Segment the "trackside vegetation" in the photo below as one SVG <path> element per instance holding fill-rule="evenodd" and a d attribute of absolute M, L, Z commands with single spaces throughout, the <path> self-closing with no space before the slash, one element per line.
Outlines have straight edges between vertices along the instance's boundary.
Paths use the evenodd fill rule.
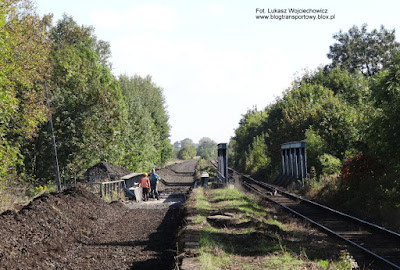
<path fill-rule="evenodd" d="M 200 269 L 337 269 L 353 269 L 358 265 L 345 249 L 341 250 L 336 246 L 330 244 L 320 237 L 313 238 L 308 230 L 292 221 L 278 219 L 273 209 L 259 204 L 256 199 L 231 188 L 213 189 L 198 188 L 193 191 L 195 199 L 192 203 L 198 214 L 193 219 L 200 233 L 199 247 L 200 251 L 199 259 Z M 229 224 L 219 225 L 209 221 L 207 217 L 217 214 L 224 214 L 234 218 Z"/>
<path fill-rule="evenodd" d="M 329 48 L 328 58 L 332 60 L 331 64 L 305 72 L 293 81 L 292 85 L 275 101 L 262 110 L 254 108 L 244 114 L 229 145 L 230 162 L 237 170 L 251 174 L 266 181 L 273 181 L 281 171 L 280 147 L 283 143 L 293 141 L 306 141 L 309 180 L 301 192 L 330 204 L 337 208 L 342 208 L 354 213 L 360 217 L 379 220 L 394 228 L 400 229 L 400 142 L 399 138 L 400 122 L 400 62 L 399 43 L 395 41 L 395 30 L 388 30 L 383 26 L 378 30 L 367 31 L 367 25 L 360 27 L 354 26 L 347 32 L 340 32 L 332 35 L 336 42 Z"/>
<path fill-rule="evenodd" d="M 34 4 L 29 0 L 3 0 L 0 5 L 0 173 L 1 201 L 6 200 L 10 190 L 24 186 L 41 186 L 54 184 L 54 164 L 49 121 L 52 120 L 61 177 L 64 182 L 76 178 L 91 166 L 101 161 L 123 166 L 133 171 L 147 170 L 155 166 L 161 166 L 169 160 L 173 152 L 169 139 L 170 129 L 163 91 L 149 76 L 143 77 L 123 74 L 117 77 L 111 73 L 112 68 L 109 60 L 111 55 L 109 43 L 98 39 L 92 26 L 81 26 L 67 15 L 57 22 L 53 22 L 51 15 L 38 16 Z"/>

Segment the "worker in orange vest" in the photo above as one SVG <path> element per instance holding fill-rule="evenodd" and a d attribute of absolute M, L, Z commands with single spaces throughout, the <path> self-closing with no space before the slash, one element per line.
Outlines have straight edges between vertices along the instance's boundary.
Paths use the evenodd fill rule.
<path fill-rule="evenodd" d="M 147 201 L 149 197 L 150 182 L 148 176 L 147 178 L 148 174 L 146 173 L 145 172 L 144 177 L 141 178 L 139 182 L 139 187 L 141 187 L 143 191 L 143 197 L 144 201 Z"/>

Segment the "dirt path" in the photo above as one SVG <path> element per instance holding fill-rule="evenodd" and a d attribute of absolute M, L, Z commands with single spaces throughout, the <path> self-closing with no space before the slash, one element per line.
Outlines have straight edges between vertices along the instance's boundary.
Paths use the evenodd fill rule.
<path fill-rule="evenodd" d="M 0 217 L 0 269 L 173 269 L 176 244 L 176 234 L 181 222 L 182 212 L 179 202 L 173 202 L 169 200 L 152 201 L 141 203 L 114 203 L 108 204 L 95 195 L 88 192 L 82 188 L 74 188 L 58 194 L 49 194 L 38 198 L 17 213 L 11 211 L 3 213 Z M 165 185 L 160 186 L 160 190 L 166 194 L 186 193 L 193 181 L 193 175 L 196 161 L 188 161 L 159 170 L 159 174 L 165 181 Z M 171 183 L 184 185 L 172 186 Z"/>

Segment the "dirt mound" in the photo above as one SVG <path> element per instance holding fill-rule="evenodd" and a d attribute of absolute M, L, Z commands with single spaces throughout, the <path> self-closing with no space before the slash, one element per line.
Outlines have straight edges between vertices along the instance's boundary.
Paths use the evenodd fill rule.
<path fill-rule="evenodd" d="M 110 164 L 106 162 L 101 162 L 91 167 L 83 174 L 87 180 L 92 181 L 114 180 L 118 180 L 121 176 L 127 175 L 131 173 L 130 171 L 122 167 Z"/>
<path fill-rule="evenodd" d="M 61 193 L 44 195 L 36 199 L 17 213 L 12 211 L 7 211 L 0 215 L 0 269 L 162 269 L 173 269 L 174 259 L 175 238 L 180 223 L 182 211 L 178 208 L 142 209 L 129 210 L 126 206 L 119 202 L 109 204 L 83 188 L 77 187 L 65 191 Z"/>
<path fill-rule="evenodd" d="M 81 187 L 76 187 L 60 193 L 48 194 L 37 198 L 18 212 L 8 211 L 0 215 L 0 269 L 136 269 L 174 269 L 176 250 L 176 234 L 182 220 L 182 210 L 178 207 L 165 207 L 146 209 L 131 209 L 119 202 L 109 204 Z M 194 170 L 195 160 L 184 164 L 173 166 L 172 170 L 160 171 L 170 184 L 189 183 L 193 181 L 193 177 L 190 172 Z M 99 164 L 93 168 L 93 176 L 102 172 L 102 166 L 106 166 L 107 172 L 116 172 L 115 167 Z M 171 192 L 177 193 L 187 191 L 188 186 L 178 186 L 176 191 L 173 186 L 168 186 Z"/>
<path fill-rule="evenodd" d="M 0 216 L 0 257 L 1 265 L 7 269 L 13 269 L 17 268 L 24 269 L 33 268 L 48 269 L 53 268 L 55 262 L 63 260 L 66 256 L 65 252 L 72 245 L 77 242 L 84 242 L 94 234 L 97 230 L 101 229 L 109 222 L 118 218 L 127 209 L 120 203 L 108 204 L 82 188 L 73 188 L 58 194 L 50 194 L 39 197 L 26 206 L 18 212 L 7 211 Z"/>

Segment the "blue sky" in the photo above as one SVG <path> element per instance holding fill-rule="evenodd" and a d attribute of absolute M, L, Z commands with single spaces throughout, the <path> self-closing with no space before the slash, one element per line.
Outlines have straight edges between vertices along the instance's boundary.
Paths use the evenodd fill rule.
<path fill-rule="evenodd" d="M 288 88 L 295 77 L 306 69 L 312 70 L 329 62 L 326 55 L 334 42 L 332 35 L 342 30 L 346 31 L 354 25 L 360 26 L 367 22 L 369 31 L 384 25 L 386 29 L 395 29 L 398 37 L 400 28 L 397 12 L 400 7 L 400 0 L 330 1 L 243 1 L 205 0 L 201 1 L 175 0 L 164 1 L 118 0 L 71 0 L 67 1 L 51 0 L 36 0 L 37 9 L 40 14 L 54 13 L 55 22 L 65 13 L 73 17 L 78 24 L 94 26 L 97 38 L 111 43 L 113 72 L 117 76 L 121 74 L 146 76 L 151 75 L 155 83 L 163 88 L 170 117 L 171 133 L 171 143 L 189 138 L 196 142 L 203 137 L 209 137 L 217 142 L 228 142 L 244 113 L 255 105 L 259 110 L 270 104 Z M 266 15 L 268 9 L 327 9 L 328 15 L 335 15 L 333 20 L 259 20 L 255 18 L 257 8 L 265 8 Z"/>

